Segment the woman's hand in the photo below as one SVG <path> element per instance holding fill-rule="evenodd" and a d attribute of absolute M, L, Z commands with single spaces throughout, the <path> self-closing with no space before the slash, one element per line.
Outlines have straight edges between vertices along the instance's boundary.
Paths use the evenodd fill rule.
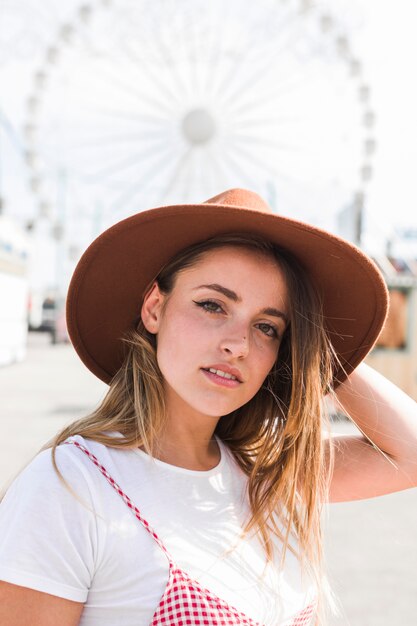
<path fill-rule="evenodd" d="M 363 362 L 336 391 L 336 399 L 342 411 L 350 416 L 364 436 L 337 436 L 332 439 L 334 443 L 334 466 L 331 480 L 329 500 L 333 502 L 354 500 L 374 497 L 417 486 L 417 403 L 392 383 Z"/>
<path fill-rule="evenodd" d="M 12 584 L 0 581 L 0 626 L 42 626 L 78 626 L 83 608 L 83 604 Z"/>

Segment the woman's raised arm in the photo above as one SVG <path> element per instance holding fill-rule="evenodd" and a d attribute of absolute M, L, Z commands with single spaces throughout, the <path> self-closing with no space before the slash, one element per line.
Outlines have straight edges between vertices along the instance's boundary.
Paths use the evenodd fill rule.
<path fill-rule="evenodd" d="M 27 588 L 0 581 L 0 626 L 40 626 L 78 626 L 83 608 L 83 603 L 76 602 Z"/>
<path fill-rule="evenodd" d="M 374 497 L 410 488 L 417 487 L 417 403 L 387 379 L 362 362 L 336 392 L 336 397 L 341 409 L 351 417 L 362 432 L 364 436 L 334 436 L 334 468 L 330 488 L 330 502 L 347 501 Z"/>

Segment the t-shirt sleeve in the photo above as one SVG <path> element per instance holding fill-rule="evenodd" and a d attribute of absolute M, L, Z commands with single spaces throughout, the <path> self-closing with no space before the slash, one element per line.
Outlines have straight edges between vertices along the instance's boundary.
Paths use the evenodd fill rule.
<path fill-rule="evenodd" d="M 98 549 L 98 516 L 96 511 L 91 479 L 86 469 L 76 456 L 72 445 L 62 445 L 57 450 L 57 465 L 73 491 L 72 493 L 59 478 L 52 465 L 51 450 L 42 451 L 23 471 L 10 486 L 0 506 L 0 579 L 8 582 L 79 602 L 85 602 L 94 573 Z"/>

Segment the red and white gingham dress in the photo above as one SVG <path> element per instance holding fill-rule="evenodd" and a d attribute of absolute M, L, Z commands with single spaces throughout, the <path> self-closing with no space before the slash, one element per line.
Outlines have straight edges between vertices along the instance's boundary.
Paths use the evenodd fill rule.
<path fill-rule="evenodd" d="M 113 487 L 146 530 L 150 534 L 166 555 L 169 565 L 169 576 L 166 588 L 152 619 L 150 626 L 233 626 L 237 625 L 246 626 L 261 626 L 263 625 L 246 616 L 212 593 L 190 577 L 186 572 L 176 565 L 161 540 L 145 519 L 141 516 L 140 512 L 95 456 L 81 444 L 72 439 L 68 444 L 72 443 L 83 452 L 97 467 L 109 483 Z M 290 622 L 286 622 L 284 626 L 310 626 L 315 610 L 315 604 L 311 603 Z"/>

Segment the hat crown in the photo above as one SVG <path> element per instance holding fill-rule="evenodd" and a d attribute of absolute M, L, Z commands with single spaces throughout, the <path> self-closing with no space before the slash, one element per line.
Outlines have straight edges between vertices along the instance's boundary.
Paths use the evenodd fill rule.
<path fill-rule="evenodd" d="M 272 213 L 272 211 L 268 204 L 255 192 L 239 188 L 232 188 L 205 201 L 203 204 L 211 204 L 241 207 L 247 209 L 263 212 Z"/>

